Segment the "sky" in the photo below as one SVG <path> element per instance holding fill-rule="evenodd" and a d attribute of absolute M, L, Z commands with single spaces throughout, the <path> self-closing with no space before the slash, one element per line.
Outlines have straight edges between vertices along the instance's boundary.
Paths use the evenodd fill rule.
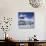
<path fill-rule="evenodd" d="M 22 17 L 30 19 L 33 17 L 34 17 L 34 12 L 19 12 L 18 15 L 18 17 Z"/>

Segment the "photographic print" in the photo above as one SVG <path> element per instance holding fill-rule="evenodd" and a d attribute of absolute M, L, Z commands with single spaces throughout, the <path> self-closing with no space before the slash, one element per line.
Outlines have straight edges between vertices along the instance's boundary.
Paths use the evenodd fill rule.
<path fill-rule="evenodd" d="M 34 12 L 18 12 L 18 26 L 21 30 L 22 28 L 25 29 L 29 29 L 34 28 Z"/>

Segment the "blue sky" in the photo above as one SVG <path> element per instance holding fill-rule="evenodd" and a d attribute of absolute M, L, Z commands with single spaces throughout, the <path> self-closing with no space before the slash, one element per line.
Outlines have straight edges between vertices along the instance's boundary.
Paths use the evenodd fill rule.
<path fill-rule="evenodd" d="M 30 18 L 34 17 L 34 12 L 20 12 L 18 13 L 19 17 L 21 16 L 26 17 L 30 19 Z"/>

